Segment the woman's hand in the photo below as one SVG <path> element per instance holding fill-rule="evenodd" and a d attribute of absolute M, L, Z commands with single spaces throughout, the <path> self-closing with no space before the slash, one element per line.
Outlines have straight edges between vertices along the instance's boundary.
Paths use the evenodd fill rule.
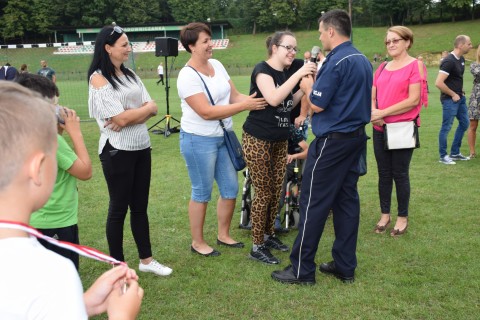
<path fill-rule="evenodd" d="M 242 103 L 244 104 L 245 108 L 244 110 L 254 111 L 255 110 L 263 110 L 268 104 L 264 98 L 255 98 L 257 94 L 255 91 L 254 93 L 247 97 Z"/>
<path fill-rule="evenodd" d="M 371 122 L 373 123 L 374 121 L 381 120 L 385 117 L 385 112 L 383 110 L 377 109 L 372 109 L 371 114 Z"/>
<path fill-rule="evenodd" d="M 302 80 L 304 77 L 309 76 L 311 75 L 312 77 L 316 74 L 317 70 L 317 66 L 315 63 L 311 62 L 307 62 L 294 74 L 298 76 L 298 80 Z"/>
<path fill-rule="evenodd" d="M 121 131 L 123 127 L 119 125 L 114 123 L 111 118 L 109 118 L 105 120 L 104 124 L 104 128 L 107 128 L 113 131 L 117 132 Z"/>
<path fill-rule="evenodd" d="M 376 126 L 382 127 L 385 123 L 382 118 L 381 120 L 380 118 L 380 120 L 371 121 L 372 124 Z"/>

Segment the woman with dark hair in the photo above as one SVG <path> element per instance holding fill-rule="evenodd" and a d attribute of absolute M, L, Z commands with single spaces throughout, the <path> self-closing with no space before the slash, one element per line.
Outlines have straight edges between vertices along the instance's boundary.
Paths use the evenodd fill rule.
<path fill-rule="evenodd" d="M 256 65 L 251 76 L 250 93 L 257 92 L 259 96 L 264 98 L 269 105 L 263 110 L 255 110 L 250 112 L 243 126 L 243 150 L 255 192 L 251 210 L 253 245 L 250 255 L 252 259 L 269 264 L 277 264 L 281 262 L 272 255 L 269 249 L 288 251 L 289 247 L 284 244 L 274 235 L 274 223 L 278 208 L 287 162 L 287 145 L 290 122 L 290 112 L 297 104 L 304 95 L 302 89 L 292 93 L 294 88 L 304 76 L 314 75 L 316 71 L 316 64 L 308 62 L 288 78 L 284 72 L 293 62 L 298 51 L 296 40 L 291 32 L 277 32 L 267 40 L 268 59 Z"/>
<path fill-rule="evenodd" d="M 398 216 L 394 227 L 390 233 L 393 237 L 406 233 L 408 222 L 410 191 L 409 168 L 414 149 L 407 149 L 385 150 L 385 142 L 383 124 L 407 121 L 415 121 L 419 124 L 419 115 L 422 105 L 421 92 L 423 80 L 427 78 L 426 69 L 422 62 L 409 55 L 408 50 L 413 46 L 413 33 L 409 28 L 402 26 L 394 26 L 388 29 L 387 34 L 384 40 L 388 53 L 392 57 L 392 61 L 380 65 L 374 75 L 372 91 L 372 101 L 371 105 L 372 113 L 371 121 L 373 125 L 373 146 L 378 169 L 378 188 L 380 201 L 381 217 L 374 229 L 375 233 L 384 233 L 391 221 L 391 197 L 394 180 L 395 184 L 398 206 Z"/>
<path fill-rule="evenodd" d="M 145 122 L 151 117 L 157 115 L 157 106 L 148 93 L 139 77 L 131 70 L 125 67 L 123 63 L 127 60 L 132 49 L 127 36 L 119 26 L 105 26 L 97 35 L 92 62 L 88 71 L 89 91 L 89 116 L 95 118 L 100 129 L 100 138 L 98 151 L 110 197 L 106 228 L 107 239 L 111 256 L 121 261 L 125 260 L 123 250 L 123 227 L 128 208 L 130 208 L 131 230 L 136 243 L 140 261 L 139 270 L 165 276 L 171 273 L 172 269 L 161 264 L 152 257 L 147 210 L 151 175 L 151 152 L 149 135 Z"/>
<path fill-rule="evenodd" d="M 213 46 L 210 28 L 202 23 L 191 23 L 181 29 L 180 36 L 181 42 L 184 47 L 191 55 L 186 66 L 180 71 L 177 82 L 178 93 L 181 100 L 182 116 L 181 120 L 180 147 L 181 153 L 185 160 L 192 186 L 191 197 L 188 210 L 192 240 L 191 251 L 206 257 L 220 256 L 220 252 L 209 246 L 203 237 L 203 227 L 208 203 L 210 199 L 214 180 L 216 180 L 220 194 L 217 204 L 218 227 L 217 244 L 235 248 L 243 248 L 245 244 L 233 240 L 229 234 L 229 230 L 235 206 L 238 189 L 238 176 L 229 157 L 224 141 L 220 119 L 227 130 L 232 130 L 232 116 L 244 110 L 263 110 L 266 104 L 264 99 L 255 98 L 255 91 L 249 96 L 239 93 L 224 67 L 218 60 L 212 59 Z"/>

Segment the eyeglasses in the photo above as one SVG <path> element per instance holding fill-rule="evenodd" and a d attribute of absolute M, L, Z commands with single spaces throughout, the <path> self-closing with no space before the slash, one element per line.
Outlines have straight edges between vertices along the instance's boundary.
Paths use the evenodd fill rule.
<path fill-rule="evenodd" d="M 391 44 L 397 45 L 400 42 L 398 41 L 404 40 L 406 39 L 401 38 L 399 39 L 394 39 L 385 41 L 385 45 L 388 46 Z"/>
<path fill-rule="evenodd" d="M 294 47 L 289 45 L 283 45 L 280 44 L 276 46 L 284 47 L 287 51 L 291 53 L 293 51 L 295 51 L 296 54 L 299 50 L 299 48 L 298 47 Z"/>
<path fill-rule="evenodd" d="M 115 32 L 120 34 L 123 33 L 123 29 L 122 28 L 118 26 L 114 26 L 112 32 L 110 34 L 111 37 L 114 33 Z"/>

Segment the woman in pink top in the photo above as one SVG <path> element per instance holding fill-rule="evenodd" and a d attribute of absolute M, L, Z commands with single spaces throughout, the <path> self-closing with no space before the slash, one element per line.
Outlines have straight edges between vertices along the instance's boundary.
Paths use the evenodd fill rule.
<path fill-rule="evenodd" d="M 421 81 L 425 78 L 423 65 L 407 53 L 413 43 L 413 33 L 409 28 L 401 26 L 395 26 L 388 29 L 385 39 L 385 44 L 392 61 L 381 64 L 375 73 L 372 91 L 372 115 L 374 151 L 378 169 L 379 181 L 378 185 L 381 213 L 381 217 L 375 228 L 375 233 L 384 233 L 391 221 L 390 214 L 392 188 L 395 180 L 398 208 L 398 217 L 394 227 L 390 233 L 393 237 L 406 233 L 408 222 L 408 211 L 410 194 L 409 166 L 414 149 L 384 150 L 383 124 L 387 123 L 417 120 L 421 107 Z"/>

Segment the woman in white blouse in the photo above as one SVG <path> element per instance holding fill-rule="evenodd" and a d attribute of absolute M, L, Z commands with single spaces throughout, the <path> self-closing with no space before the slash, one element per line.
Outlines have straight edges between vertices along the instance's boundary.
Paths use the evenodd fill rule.
<path fill-rule="evenodd" d="M 157 115 L 157 105 L 151 98 L 140 79 L 134 72 L 123 65 L 132 50 L 127 36 L 119 26 L 105 26 L 97 36 L 92 62 L 88 71 L 89 89 L 89 116 L 95 118 L 100 129 L 100 138 L 98 151 L 110 197 L 106 228 L 107 239 L 111 256 L 121 261 L 125 261 L 123 250 L 123 227 L 128 208 L 130 208 L 131 230 L 136 243 L 140 261 L 138 270 L 164 276 L 171 274 L 172 269 L 161 264 L 152 257 L 147 210 L 151 175 L 151 155 L 150 140 L 145 122 L 151 117 Z"/>
<path fill-rule="evenodd" d="M 212 59 L 213 44 L 209 27 L 202 23 L 190 23 L 181 30 L 180 39 L 183 46 L 191 55 L 186 67 L 180 71 L 177 82 L 178 93 L 181 100 L 182 113 L 180 139 L 180 150 L 185 160 L 192 185 L 191 197 L 188 210 L 192 238 L 191 251 L 206 257 L 212 257 L 220 255 L 218 251 L 209 246 L 203 236 L 203 227 L 208 203 L 210 199 L 214 180 L 216 180 L 220 194 L 217 204 L 218 227 L 217 244 L 229 247 L 244 248 L 244 243 L 233 240 L 228 232 L 235 206 L 238 189 L 238 177 L 229 157 L 223 138 L 223 132 L 218 120 L 222 119 L 227 130 L 232 130 L 232 120 L 231 116 L 245 110 L 257 110 L 264 109 L 266 103 L 264 99 L 255 98 L 256 92 L 250 96 L 239 93 L 235 87 L 224 67 L 218 60 Z M 207 86 L 215 105 L 211 104 L 206 87 Z"/>

